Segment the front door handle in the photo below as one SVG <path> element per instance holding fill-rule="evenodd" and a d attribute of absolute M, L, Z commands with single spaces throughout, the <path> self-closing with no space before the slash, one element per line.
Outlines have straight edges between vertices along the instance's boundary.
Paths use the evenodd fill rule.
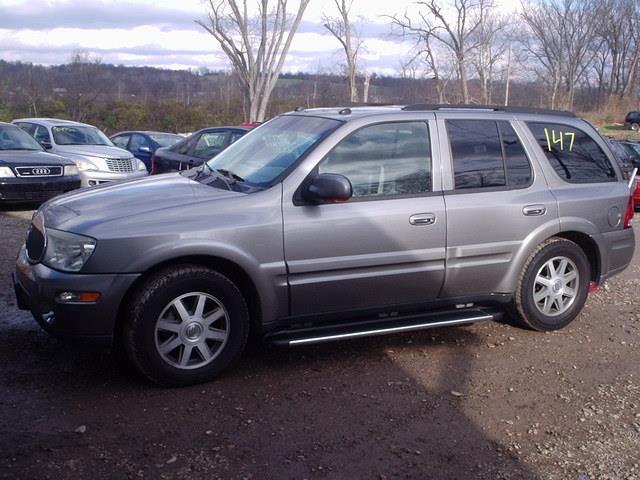
<path fill-rule="evenodd" d="M 523 214 L 526 216 L 541 216 L 545 214 L 546 212 L 546 206 L 541 204 L 538 204 L 534 205 L 528 205 L 523 208 Z"/>
<path fill-rule="evenodd" d="M 411 225 L 431 225 L 435 223 L 436 219 L 436 215 L 431 213 L 424 214 L 416 214 L 409 217 L 409 221 Z"/>

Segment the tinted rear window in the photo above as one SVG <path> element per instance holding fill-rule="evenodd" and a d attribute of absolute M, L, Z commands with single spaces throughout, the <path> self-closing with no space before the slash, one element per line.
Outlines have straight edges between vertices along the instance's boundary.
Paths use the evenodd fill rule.
<path fill-rule="evenodd" d="M 591 137 L 581 130 L 567 125 L 547 123 L 529 122 L 527 124 L 554 170 L 564 180 L 571 183 L 587 183 L 616 181 L 616 174 L 607 156 L 597 143 Z"/>

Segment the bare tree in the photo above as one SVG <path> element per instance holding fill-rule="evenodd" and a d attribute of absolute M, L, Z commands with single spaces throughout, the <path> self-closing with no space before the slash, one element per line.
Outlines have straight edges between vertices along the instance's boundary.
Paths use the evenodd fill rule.
<path fill-rule="evenodd" d="M 258 1 L 258 13 L 254 16 L 249 12 L 248 0 L 207 0 L 208 10 L 208 22 L 195 21 L 215 38 L 230 61 L 239 78 L 246 102 L 249 107 L 249 121 L 264 121 L 270 97 L 277 82 L 293 39 L 301 21 L 305 10 L 310 0 L 300 0 L 293 18 L 288 13 L 289 0 Z"/>
<path fill-rule="evenodd" d="M 523 40 L 525 47 L 541 67 L 543 71 L 538 73 L 540 78 L 547 81 L 550 88 L 550 104 L 553 109 L 557 106 L 559 93 L 564 93 L 563 107 L 573 109 L 576 86 L 592 63 L 597 51 L 593 46 L 601 16 L 601 5 L 599 0 L 530 0 L 523 8 L 522 17 L 529 29 L 530 35 Z"/>
<path fill-rule="evenodd" d="M 346 58 L 346 71 L 349 93 L 350 102 L 358 102 L 357 78 L 358 66 L 358 59 L 362 43 L 349 17 L 351 8 L 353 4 L 353 0 L 333 0 L 338 12 L 338 17 L 333 17 L 325 14 L 323 17 L 323 25 L 340 43 L 344 50 Z"/>
<path fill-rule="evenodd" d="M 640 21 L 640 5 L 637 0 L 604 0 L 597 28 L 598 36 L 603 40 L 596 55 L 595 69 L 598 77 L 600 91 L 606 91 L 607 95 L 617 95 L 621 97 L 627 94 L 634 80 L 640 59 L 640 32 L 638 28 Z"/>
<path fill-rule="evenodd" d="M 368 71 L 364 73 L 363 86 L 363 94 L 362 98 L 364 103 L 370 102 L 369 101 L 369 97 L 370 83 L 372 75 L 371 72 Z"/>
<path fill-rule="evenodd" d="M 416 21 L 413 16 L 406 12 L 403 16 L 395 16 L 391 17 L 394 24 L 402 29 L 405 35 L 417 37 L 425 44 L 433 38 L 449 49 L 454 57 L 460 85 L 462 101 L 469 104 L 470 98 L 468 87 L 467 61 L 471 52 L 478 46 L 477 33 L 481 26 L 488 11 L 494 7 L 492 0 L 454 0 L 446 5 L 450 6 L 451 13 L 443 6 L 440 0 L 424 0 L 415 3 L 419 9 Z"/>
<path fill-rule="evenodd" d="M 492 104 L 493 81 L 497 64 L 507 51 L 509 40 L 504 34 L 507 26 L 507 19 L 499 14 L 492 12 L 485 12 L 477 30 L 474 39 L 477 46 L 472 55 L 471 62 L 477 74 L 481 89 L 482 102 L 486 104 Z"/>
<path fill-rule="evenodd" d="M 67 101 L 72 119 L 79 121 L 85 121 L 90 114 L 98 99 L 107 89 L 109 85 L 109 80 L 103 75 L 102 60 L 99 56 L 92 56 L 89 52 L 83 51 L 77 51 L 72 55 L 70 63 L 66 66 L 75 80 L 67 86 Z"/>

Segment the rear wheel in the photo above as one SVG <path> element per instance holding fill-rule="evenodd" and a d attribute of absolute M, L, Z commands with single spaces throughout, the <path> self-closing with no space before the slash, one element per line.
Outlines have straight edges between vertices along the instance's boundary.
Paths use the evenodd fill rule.
<path fill-rule="evenodd" d="M 640 131 L 640 124 L 636 122 L 632 122 L 634 123 L 631 123 L 631 130 L 632 130 L 636 132 Z"/>
<path fill-rule="evenodd" d="M 587 297 L 590 274 L 589 262 L 583 250 L 575 243 L 562 238 L 553 237 L 540 245 L 528 260 L 522 273 L 514 300 L 516 313 L 520 321 L 531 329 L 542 331 L 550 331 L 563 328 L 576 318 L 582 309 Z"/>
<path fill-rule="evenodd" d="M 244 349 L 249 331 L 249 319 L 247 305 L 238 287 L 226 277 L 205 267 L 185 265 L 164 270 L 150 277 L 134 294 L 130 303 L 130 312 L 124 328 L 124 345 L 129 357 L 141 373 L 154 382 L 165 385 L 189 385 L 208 381 L 214 378 L 238 358 Z"/>

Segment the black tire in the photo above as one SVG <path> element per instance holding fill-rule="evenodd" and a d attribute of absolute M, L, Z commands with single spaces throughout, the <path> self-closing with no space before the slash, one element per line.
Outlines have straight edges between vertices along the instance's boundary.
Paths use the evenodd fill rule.
<path fill-rule="evenodd" d="M 518 321 L 526 327 L 539 331 L 551 331 L 560 329 L 568 325 L 579 315 L 586 301 L 590 279 L 590 269 L 589 262 L 583 250 L 575 243 L 564 238 L 552 237 L 539 245 L 526 262 L 519 280 L 513 303 L 513 310 Z M 573 285 L 576 292 L 572 301 L 564 311 L 549 315 L 543 313 L 534 300 L 534 288 L 536 288 L 536 277 L 546 263 L 557 257 L 570 259 L 578 271 L 578 277 Z"/>
<path fill-rule="evenodd" d="M 640 124 L 635 122 L 633 122 L 630 127 L 631 129 L 632 130 L 636 132 L 640 131 Z"/>
<path fill-rule="evenodd" d="M 125 321 L 123 331 L 123 344 L 129 358 L 138 370 L 152 382 L 166 386 L 183 386 L 201 383 L 212 380 L 239 358 L 246 344 L 249 332 L 249 315 L 246 302 L 241 292 L 235 284 L 226 277 L 208 268 L 196 265 L 178 265 L 155 273 L 136 289 L 129 302 L 128 315 Z M 196 292 L 216 297 L 226 314 L 224 321 L 227 325 L 227 337 L 210 363 L 197 368 L 188 369 L 178 368 L 167 361 L 161 354 L 157 345 L 156 326 L 162 313 L 165 312 L 172 300 Z"/>

